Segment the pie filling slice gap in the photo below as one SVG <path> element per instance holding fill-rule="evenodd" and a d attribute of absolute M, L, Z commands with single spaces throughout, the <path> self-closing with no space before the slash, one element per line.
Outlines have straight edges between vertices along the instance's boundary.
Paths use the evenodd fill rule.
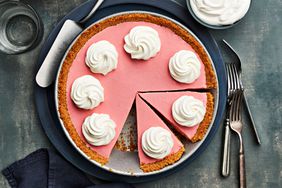
<path fill-rule="evenodd" d="M 211 123 L 214 111 L 214 100 L 213 95 L 209 92 L 201 92 L 183 91 L 178 92 L 163 92 L 143 93 L 139 93 L 140 97 L 146 101 L 151 107 L 157 111 L 181 134 L 192 142 L 196 142 L 203 139 Z M 188 127 L 181 125 L 177 122 L 173 116 L 172 110 L 174 102 L 182 96 L 189 96 L 202 101 L 205 108 L 205 113 L 202 121 L 196 125 Z"/>
<path fill-rule="evenodd" d="M 138 153 L 140 165 L 140 168 L 145 172 L 149 172 L 159 170 L 169 165 L 174 163 L 180 159 L 183 154 L 185 150 L 184 146 L 160 118 L 145 102 L 143 99 L 142 100 L 138 94 L 136 96 L 136 102 L 137 124 L 138 146 Z M 142 146 L 142 137 L 145 131 L 153 127 L 157 127 L 162 128 L 168 131 L 171 135 L 173 142 L 173 146 L 170 153 L 165 157 L 162 159 L 157 159 L 150 157 L 143 151 Z"/>

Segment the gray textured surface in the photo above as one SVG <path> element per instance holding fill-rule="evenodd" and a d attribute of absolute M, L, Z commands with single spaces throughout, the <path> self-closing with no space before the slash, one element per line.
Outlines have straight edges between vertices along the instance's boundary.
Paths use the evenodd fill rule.
<path fill-rule="evenodd" d="M 240 54 L 243 64 L 243 81 L 245 85 L 247 97 L 262 140 L 262 146 L 256 146 L 250 128 L 246 125 L 244 135 L 246 152 L 247 182 L 249 187 L 282 187 L 282 133 L 281 129 L 282 113 L 282 89 L 281 85 L 282 75 L 282 40 L 281 35 L 282 25 L 282 0 L 276 0 L 267 1 L 261 0 L 254 0 L 252 8 L 246 18 L 234 28 L 222 31 L 211 31 L 217 39 L 225 38 Z M 19 55 L 11 56 L 0 54 L 0 169 L 21 158 L 40 147 L 52 147 L 42 129 L 35 108 L 33 90 L 37 56 L 42 43 L 32 51 Z M 137 185 L 139 187 L 237 187 L 238 183 L 237 168 L 237 144 L 234 134 L 232 142 L 232 155 L 231 174 L 229 178 L 225 179 L 220 176 L 220 165 L 222 138 L 222 129 L 220 129 L 204 153 L 185 169 L 161 180 Z M 62 16 L 85 0 L 26 0 L 39 12 L 44 24 L 44 40 L 53 26 Z M 0 187 L 8 187 L 6 180 L 0 174 Z M 183 3 L 184 0 L 177 0 Z"/>

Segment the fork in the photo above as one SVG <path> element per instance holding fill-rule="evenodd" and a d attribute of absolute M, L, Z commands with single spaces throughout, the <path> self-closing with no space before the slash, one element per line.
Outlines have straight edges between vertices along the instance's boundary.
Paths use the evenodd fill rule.
<path fill-rule="evenodd" d="M 238 135 L 239 139 L 240 146 L 239 151 L 239 168 L 240 184 L 240 188 L 245 188 L 246 186 L 246 182 L 245 163 L 244 148 L 242 136 L 242 131 L 243 127 L 242 120 L 241 106 L 243 97 L 243 89 L 239 89 L 241 90 L 238 90 L 234 93 L 231 101 L 230 114 L 230 128 Z"/>
<path fill-rule="evenodd" d="M 236 74 L 236 67 L 234 63 L 227 63 L 226 65 L 226 69 L 228 80 L 228 89 L 227 106 L 226 117 L 225 126 L 224 145 L 223 151 L 222 166 L 222 175 L 225 177 L 229 176 L 230 172 L 230 127 L 229 113 L 230 103 L 232 96 L 232 95 L 236 90 L 241 89 L 242 89 L 240 84 L 238 74 Z"/>
<path fill-rule="evenodd" d="M 237 71 L 240 83 L 240 86 L 243 90 L 243 83 L 242 85 L 241 75 L 242 71 L 241 62 L 240 58 L 238 54 L 232 46 L 223 39 L 223 42 L 227 48 L 234 56 L 234 63 L 236 66 Z M 249 116 L 252 127 L 255 134 L 255 137 L 258 144 L 261 144 L 261 141 L 257 130 L 256 127 L 252 114 L 250 110 L 249 105 L 244 94 L 243 93 L 243 97 L 246 109 L 247 109 L 248 116 Z"/>

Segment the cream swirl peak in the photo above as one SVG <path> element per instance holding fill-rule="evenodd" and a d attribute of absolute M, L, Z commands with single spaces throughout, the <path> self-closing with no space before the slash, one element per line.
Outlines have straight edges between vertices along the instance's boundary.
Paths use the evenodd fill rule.
<path fill-rule="evenodd" d="M 172 114 L 175 121 L 179 124 L 183 126 L 190 127 L 192 127 L 199 124 L 199 123 L 203 121 L 206 111 L 206 109 L 202 101 L 199 100 L 191 96 L 187 96 L 185 95 L 183 96 L 182 96 L 175 101 L 172 106 Z"/>
<path fill-rule="evenodd" d="M 76 106 L 83 109 L 92 109 L 96 107 L 102 102 L 104 101 L 104 89 L 101 84 L 99 80 L 98 80 L 92 76 L 88 75 L 86 75 L 78 78 L 73 82 L 71 90 L 71 97 Z"/>
<path fill-rule="evenodd" d="M 152 158 L 158 159 L 162 159 L 170 154 L 171 151 L 173 147 L 174 143 L 171 133 L 167 130 L 163 128 L 159 127 L 151 127 L 144 132 L 142 136 L 142 149 L 146 155 L 147 155 Z"/>
<path fill-rule="evenodd" d="M 114 138 L 116 133 L 115 130 L 116 125 L 114 121 L 112 120 L 108 114 L 101 114 L 93 113 L 92 115 L 87 117 L 84 121 L 83 125 L 82 126 L 82 132 L 85 138 L 89 144 L 96 146 L 100 146 L 109 144 L 113 139 Z"/>
<path fill-rule="evenodd" d="M 125 39 L 125 43 L 124 48 L 127 53 L 131 54 L 131 58 L 134 59 L 140 59 L 147 60 L 155 56 L 159 52 L 161 47 L 161 43 L 159 35 L 157 31 L 150 27 L 146 26 L 136 26 L 130 30 L 129 34 L 125 36 L 124 41 Z"/>
<path fill-rule="evenodd" d="M 100 73 L 104 75 L 108 74 L 108 73 L 117 68 L 118 60 L 118 53 L 114 45 L 107 41 L 103 40 L 102 40 L 91 45 L 88 49 L 86 55 L 85 63 L 90 69 L 93 73 Z"/>
<path fill-rule="evenodd" d="M 201 71 L 201 64 L 198 58 L 194 52 L 186 50 L 182 50 L 177 52 L 170 58 L 169 65 L 169 70 L 172 77 L 177 81 L 183 83 L 191 83 L 195 81 L 195 80 L 199 78 Z"/>
<path fill-rule="evenodd" d="M 211 25 L 229 25 L 234 23 L 244 17 L 248 10 L 250 6 L 251 2 L 251 0 L 190 0 L 190 5 L 192 9 L 192 10 L 197 17 L 204 22 Z"/>

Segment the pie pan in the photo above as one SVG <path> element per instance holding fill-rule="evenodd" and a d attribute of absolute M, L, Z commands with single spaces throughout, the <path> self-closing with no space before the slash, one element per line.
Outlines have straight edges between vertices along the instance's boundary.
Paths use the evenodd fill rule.
<path fill-rule="evenodd" d="M 116 174 L 130 176 L 146 176 L 158 174 L 166 171 L 176 167 L 176 166 L 180 165 L 195 153 L 200 147 L 205 140 L 211 129 L 215 118 L 217 113 L 219 97 L 219 89 L 208 90 L 213 93 L 214 97 L 214 111 L 212 121 L 206 134 L 204 138 L 200 141 L 196 143 L 186 142 L 183 143 L 185 147 L 186 151 L 179 161 L 162 169 L 157 171 L 149 172 L 144 173 L 139 167 L 139 163 L 138 159 L 137 152 L 127 152 L 121 151 L 117 149 L 113 149 L 109 162 L 105 165 L 102 165 L 94 160 L 91 160 L 83 151 L 78 148 L 69 134 L 64 125 L 64 122 L 60 119 L 59 106 L 58 98 L 59 78 L 64 60 L 72 46 L 76 42 L 77 38 L 70 46 L 61 62 L 58 72 L 55 87 L 55 103 L 59 119 L 63 130 L 66 136 L 75 149 L 84 157 L 88 160 L 93 164 L 105 170 Z M 207 54 L 209 54 L 201 42 L 192 31 L 180 23 L 173 19 L 168 17 L 161 14 L 145 11 L 125 11 L 127 12 L 122 12 L 105 17 L 97 21 L 84 30 L 86 30 L 90 27 L 106 19 L 116 16 L 125 14 L 138 13 L 148 14 L 164 18 L 182 27 L 194 37 L 202 46 L 205 50 Z M 128 128 L 132 126 L 137 126 L 133 123 L 126 123 L 123 131 L 127 131 L 127 127 Z M 128 118 L 133 119 L 136 117 L 131 113 Z M 216 73 L 215 67 L 212 63 L 213 68 Z M 210 60 L 212 62 L 212 58 L 208 55 Z M 81 34 L 77 37 L 78 39 Z M 127 121 L 130 122 L 135 122 L 133 121 Z"/>

